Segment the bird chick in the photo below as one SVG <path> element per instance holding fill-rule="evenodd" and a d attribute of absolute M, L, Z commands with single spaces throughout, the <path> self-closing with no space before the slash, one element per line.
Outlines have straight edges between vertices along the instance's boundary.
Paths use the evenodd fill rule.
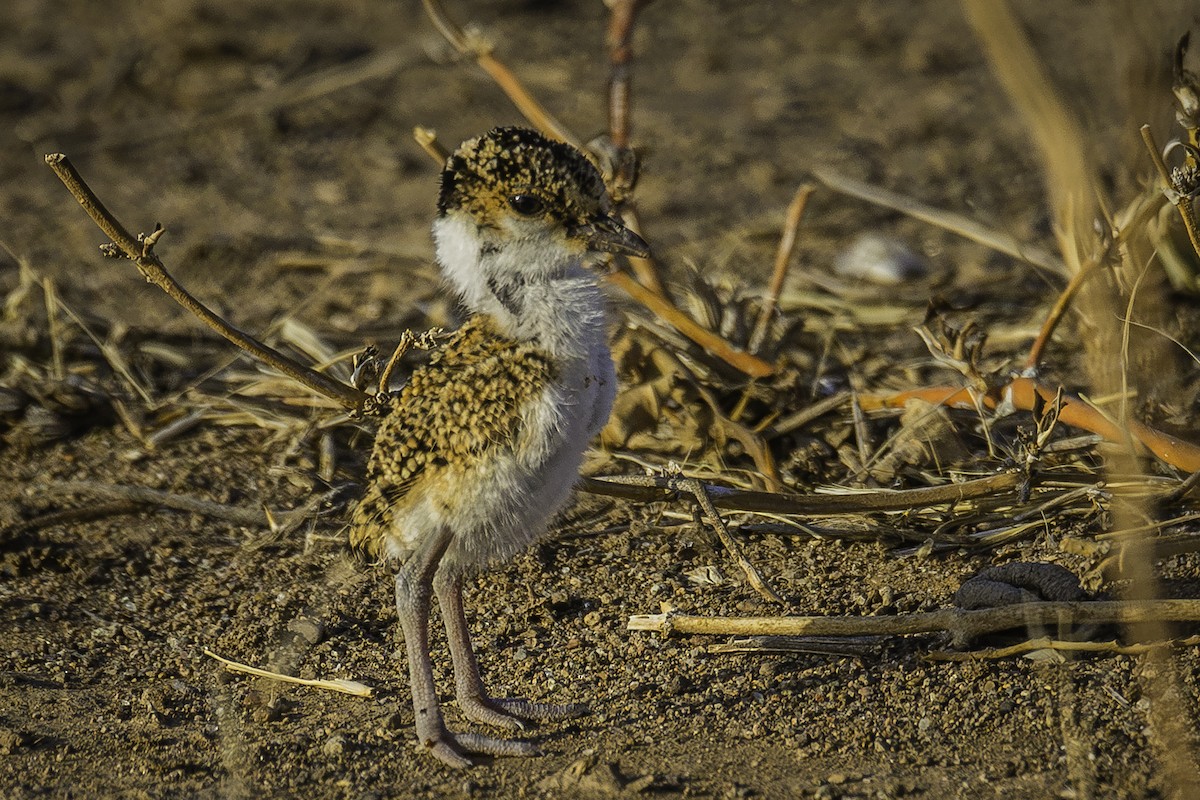
<path fill-rule="evenodd" d="M 589 441 L 608 420 L 617 381 L 607 342 L 605 302 L 590 267 L 600 252 L 648 255 L 647 245 L 613 216 L 602 176 L 577 149 L 523 128 L 498 128 L 459 147 L 443 170 L 433 231 L 438 265 L 471 317 L 390 399 L 368 466 L 366 492 L 351 520 L 351 545 L 397 566 L 394 594 L 406 646 L 418 741 L 435 756 L 456 768 L 473 765 L 473 755 L 530 755 L 538 752 L 531 742 L 448 731 L 438 703 L 429 650 L 429 617 L 436 596 L 447 633 L 459 708 L 467 719 L 509 730 L 523 730 L 528 722 L 577 716 L 584 709 L 488 696 L 470 640 L 462 599 L 463 578 L 474 568 L 511 558 L 538 537 L 569 496 Z"/>

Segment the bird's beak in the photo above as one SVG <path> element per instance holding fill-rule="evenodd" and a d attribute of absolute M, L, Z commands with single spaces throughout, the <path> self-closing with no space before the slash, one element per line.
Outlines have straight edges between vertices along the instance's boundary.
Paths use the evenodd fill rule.
<path fill-rule="evenodd" d="M 635 256 L 645 258 L 650 256 L 649 245 L 639 236 L 627 227 L 615 216 L 601 215 L 576 228 L 573 233 L 585 243 L 590 250 Z"/>

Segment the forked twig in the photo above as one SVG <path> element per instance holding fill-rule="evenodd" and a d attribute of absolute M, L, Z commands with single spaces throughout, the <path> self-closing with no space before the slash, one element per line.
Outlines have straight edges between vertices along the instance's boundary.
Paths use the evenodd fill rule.
<path fill-rule="evenodd" d="M 609 477 L 606 481 L 636 487 L 656 487 L 664 486 L 673 493 L 687 494 L 694 498 L 709 520 L 726 550 L 742 570 L 751 586 L 767 600 L 782 605 L 787 604 L 774 590 L 754 565 L 746 558 L 738 544 L 729 531 L 709 494 L 709 487 L 693 477 L 686 476 L 678 471 L 661 477 L 638 475 Z"/>
<path fill-rule="evenodd" d="M 152 248 L 164 229 L 159 227 L 150 235 L 135 239 L 98 198 L 64 154 L 46 155 L 46 162 L 92 219 L 111 240 L 111 248 L 133 262 L 145 278 L 163 290 L 173 299 L 222 336 L 250 355 L 317 392 L 333 399 L 350 409 L 362 408 L 368 396 L 362 392 L 303 365 L 230 324 L 190 294 L 167 270 Z"/>

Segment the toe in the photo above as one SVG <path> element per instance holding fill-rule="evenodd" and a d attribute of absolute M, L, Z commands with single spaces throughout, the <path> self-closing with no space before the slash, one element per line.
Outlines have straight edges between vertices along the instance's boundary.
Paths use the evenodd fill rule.
<path fill-rule="evenodd" d="M 522 740 L 505 740 L 472 733 L 456 734 L 456 739 L 460 747 L 471 753 L 477 753 L 503 757 L 527 757 L 540 755 L 541 751 L 533 742 Z"/>
<path fill-rule="evenodd" d="M 519 698 L 493 699 L 492 704 L 508 714 L 521 719 L 549 722 L 581 717 L 588 713 L 588 708 L 580 704 L 554 704 L 538 703 Z"/>
<path fill-rule="evenodd" d="M 478 723 L 512 731 L 524 730 L 527 726 L 524 720 L 500 707 L 493 701 L 486 701 L 476 698 L 466 698 L 460 697 L 458 702 L 461 713 L 468 719 Z"/>
<path fill-rule="evenodd" d="M 447 737 L 425 745 L 429 753 L 444 763 L 456 769 L 465 769 L 475 766 L 476 762 L 461 752 L 449 742 L 456 738 L 448 735 Z"/>

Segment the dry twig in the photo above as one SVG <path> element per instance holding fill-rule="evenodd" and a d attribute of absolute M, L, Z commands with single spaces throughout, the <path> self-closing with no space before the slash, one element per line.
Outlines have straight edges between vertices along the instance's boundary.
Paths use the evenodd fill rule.
<path fill-rule="evenodd" d="M 570 144 L 582 150 L 582 145 L 561 122 L 554 117 L 529 93 L 508 67 L 494 56 L 490 45 L 480 37 L 470 35 L 448 17 L 439 0 L 422 0 L 425 11 L 439 32 L 460 54 L 471 57 L 489 75 L 527 119 L 548 136 Z"/>
<path fill-rule="evenodd" d="M 984 634 L 1032 625 L 1073 625 L 1103 623 L 1128 624 L 1150 620 L 1165 622 L 1200 622 L 1200 599 L 1177 599 L 1173 600 L 1060 602 L 1050 603 L 1038 602 L 969 611 L 954 608 L 893 616 L 861 616 L 704 617 L 677 613 L 669 609 L 659 614 L 630 616 L 627 629 L 660 632 L 666 634 L 809 636 L 843 636 L 908 635 L 941 632 L 950 632 L 962 642 Z"/>
<path fill-rule="evenodd" d="M 748 344 L 748 351 L 755 353 L 759 352 L 765 339 L 770 322 L 775 313 L 790 264 L 797 237 L 797 232 L 809 200 L 816 187 L 809 183 L 804 183 L 797 190 L 788 208 L 774 263 L 773 274 L 756 323 Z"/>
<path fill-rule="evenodd" d="M 929 661 L 952 661 L 959 662 L 1002 659 L 1045 650 L 1065 652 L 1100 652 L 1121 655 L 1140 655 L 1165 646 L 1200 646 L 1200 636 L 1193 636 L 1182 639 L 1159 642 L 1152 642 L 1123 645 L 1116 641 L 1107 641 L 1103 642 L 1059 640 L 1046 636 L 1028 640 L 1014 645 L 961 652 L 957 651 L 933 651 L 923 656 Z"/>
<path fill-rule="evenodd" d="M 176 281 L 152 249 L 164 230 L 159 226 L 151 234 L 135 239 L 98 198 L 64 154 L 46 155 L 46 162 L 92 219 L 111 240 L 108 252 L 121 255 L 132 261 L 145 278 L 166 292 L 169 296 L 239 348 L 304 385 L 353 409 L 362 407 L 368 397 L 362 392 L 303 365 L 231 325 L 194 297 Z"/>
<path fill-rule="evenodd" d="M 855 491 L 839 494 L 794 495 L 782 493 L 748 491 L 707 484 L 702 486 L 715 507 L 729 510 L 778 514 L 810 515 L 904 511 L 946 504 L 951 505 L 969 500 L 992 496 L 1019 489 L 1028 479 L 1019 473 L 1007 472 L 978 479 L 932 487 L 904 490 Z M 625 476 L 610 476 L 602 478 L 582 478 L 579 487 L 592 493 L 646 502 L 669 500 L 674 493 L 669 478 L 650 476 L 634 485 L 624 480 Z"/>
<path fill-rule="evenodd" d="M 316 496 L 297 509 L 273 512 L 263 506 L 250 507 L 234 506 L 139 486 L 131 486 L 108 484 L 92 481 L 47 481 L 36 484 L 48 492 L 66 494 L 81 494 L 104 498 L 110 501 L 157 507 L 198 514 L 231 522 L 238 525 L 255 526 L 268 525 L 272 519 L 276 521 L 275 528 L 284 532 L 293 529 L 314 513 L 329 496 Z"/>

